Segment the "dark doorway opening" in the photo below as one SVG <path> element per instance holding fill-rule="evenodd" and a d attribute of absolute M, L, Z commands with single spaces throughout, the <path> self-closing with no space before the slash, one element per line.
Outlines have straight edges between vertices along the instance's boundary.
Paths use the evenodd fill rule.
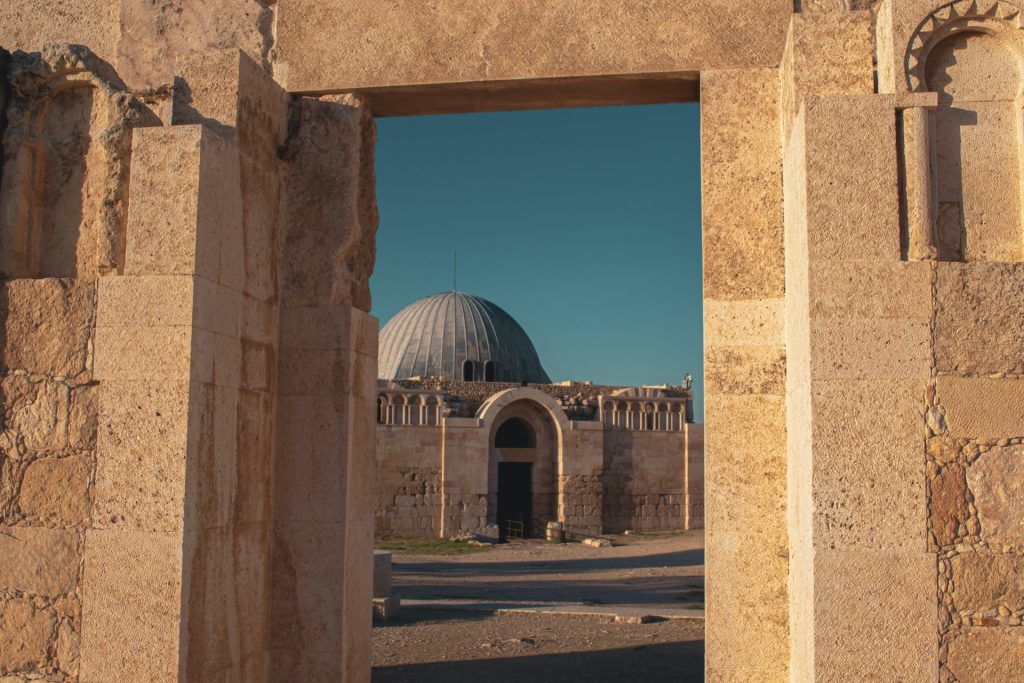
<path fill-rule="evenodd" d="M 495 438 L 495 446 L 498 448 L 536 448 L 536 436 L 532 428 L 524 420 L 517 418 L 510 418 L 501 425 L 497 431 Z"/>
<path fill-rule="evenodd" d="M 498 464 L 497 506 L 496 515 L 502 542 L 512 538 L 529 538 L 532 533 L 532 463 L 502 462 Z"/>
<path fill-rule="evenodd" d="M 470 360 L 466 360 L 463 365 L 463 381 L 469 382 L 474 381 L 474 363 Z"/>

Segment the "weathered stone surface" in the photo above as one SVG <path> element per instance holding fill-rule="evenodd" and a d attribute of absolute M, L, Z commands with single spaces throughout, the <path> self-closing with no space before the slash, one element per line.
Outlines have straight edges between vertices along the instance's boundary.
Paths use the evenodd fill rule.
<path fill-rule="evenodd" d="M 0 344 L 4 351 L 3 361 L 7 368 L 24 370 L 38 374 L 72 379 L 85 377 L 91 366 L 90 347 L 91 329 L 95 314 L 95 283 L 90 280 L 35 279 L 6 281 L 0 291 Z"/>
<path fill-rule="evenodd" d="M 767 300 L 735 301 L 716 301 L 706 300 L 704 308 L 705 341 L 708 346 L 777 346 L 783 344 L 785 323 L 783 299 L 769 299 Z"/>
<path fill-rule="evenodd" d="M 278 16 L 275 73 L 291 91 L 335 91 L 376 86 L 540 78 L 596 74 L 694 72 L 700 69 L 774 66 L 779 62 L 792 4 L 786 0 L 772 0 L 740 8 L 728 0 L 656 0 L 639 11 L 627 0 L 568 0 L 558 3 L 470 0 L 450 4 L 428 5 L 408 0 L 387 7 L 371 0 L 318 2 L 303 0 L 280 5 Z M 324 59 L 334 45 L 363 45 L 349 60 Z M 386 78 L 382 78 L 381 64 L 389 64 Z M 423 55 L 437 55 L 437 59 L 423 59 Z"/>
<path fill-rule="evenodd" d="M 1024 633 L 1021 628 L 1001 628 L 978 627 L 963 629 L 953 640 L 949 646 L 948 669 L 963 683 L 1011 681 L 1018 677 L 1024 666 Z"/>
<path fill-rule="evenodd" d="M 255 0 L 219 0 L 215 2 L 161 0 L 157 2 L 142 0 L 123 0 L 120 4 L 120 38 L 117 45 L 118 70 L 130 85 L 139 89 L 149 89 L 170 83 L 174 74 L 175 59 L 195 51 L 207 51 L 226 48 L 240 48 L 257 62 L 264 63 L 271 43 L 272 14 L 266 3 Z"/>
<path fill-rule="evenodd" d="M 56 597 L 71 591 L 77 583 L 79 566 L 78 533 L 62 530 L 20 526 L 16 527 L 5 527 L 0 534 L 0 587 L 42 597 Z"/>
<path fill-rule="evenodd" d="M 8 51 L 17 49 L 32 51 L 51 43 L 70 43 L 87 45 L 105 61 L 112 62 L 115 55 L 119 31 L 118 14 L 119 0 L 57 0 L 41 5 L 34 0 L 13 0 L 0 5 L 0 42 Z"/>
<path fill-rule="evenodd" d="M 967 496 L 967 482 L 963 466 L 958 463 L 950 463 L 941 470 L 937 476 L 930 481 L 929 511 L 931 528 L 940 547 L 950 545 L 956 541 L 959 527 L 970 517 Z"/>
<path fill-rule="evenodd" d="M 1013 612 L 1024 611 L 1024 559 L 1018 556 L 975 552 L 965 552 L 952 557 L 952 572 L 955 589 L 953 594 L 954 606 L 957 610 L 976 613 L 986 613 L 995 608 L 1004 607 Z"/>
<path fill-rule="evenodd" d="M 935 555 L 902 550 L 874 551 L 858 549 L 851 551 L 818 550 L 815 554 L 814 565 L 815 679 L 834 681 L 867 681 L 876 679 L 881 671 L 884 680 L 903 681 L 933 680 L 935 675 Z"/>
<path fill-rule="evenodd" d="M 0 671 L 16 672 L 21 671 L 32 671 L 43 666 L 47 660 L 47 653 L 52 627 L 52 615 L 45 610 L 34 607 L 29 600 L 13 599 L 4 603 L 0 602 L 0 661 Z"/>
<path fill-rule="evenodd" d="M 111 382 L 103 384 L 100 398 L 101 426 L 97 449 L 97 463 L 93 520 L 97 527 L 122 525 L 132 528 L 159 531 L 182 530 L 185 516 L 185 466 L 189 444 L 189 415 L 190 397 L 189 384 L 181 382 Z M 195 424 L 199 422 L 202 404 L 195 405 Z M 200 436 L 194 433 L 193 442 Z"/>
<path fill-rule="evenodd" d="M 1018 546 L 1024 545 L 1024 449 L 1024 445 L 992 449 L 982 454 L 978 460 L 968 468 L 967 476 L 981 523 L 983 538 L 992 543 L 1012 544 Z"/>
<path fill-rule="evenodd" d="M 353 95 L 320 100 L 302 98 L 293 103 L 292 125 L 302 134 L 292 136 L 285 156 L 294 163 L 287 179 L 289 202 L 284 235 L 286 256 L 281 271 L 282 298 L 288 304 L 349 304 L 362 311 L 370 311 L 369 277 L 374 265 L 376 236 L 379 219 L 375 198 L 374 151 L 376 128 L 363 101 Z M 305 207 L 320 205 L 313 215 Z"/>
<path fill-rule="evenodd" d="M 702 175 L 702 231 L 704 270 L 704 298 L 714 300 L 742 300 L 781 298 L 784 293 L 782 182 L 781 150 L 777 126 L 778 74 L 776 69 L 705 71 L 701 79 L 701 150 L 703 168 L 712 170 Z"/>
<path fill-rule="evenodd" d="M 1020 322 L 1024 317 L 1024 264 L 980 263 L 941 263 L 937 264 L 935 335 L 936 366 L 939 372 L 979 375 L 998 373 L 1024 374 L 1024 326 Z"/>
<path fill-rule="evenodd" d="M 813 382 L 811 387 L 814 515 L 814 547 L 841 550 L 856 548 L 925 551 L 926 500 L 924 463 L 921 453 L 924 438 L 921 402 L 922 383 L 912 380 L 883 380 L 865 381 L 832 380 Z"/>
<path fill-rule="evenodd" d="M 89 518 L 91 500 L 90 477 L 92 469 L 92 458 L 88 455 L 74 455 L 62 458 L 43 458 L 32 462 L 26 469 L 23 477 L 19 502 L 20 511 L 29 518 L 53 522 L 63 525 L 80 525 Z"/>
<path fill-rule="evenodd" d="M 705 352 L 705 387 L 708 394 L 754 394 L 783 396 L 785 392 L 786 359 L 784 347 L 764 346 L 766 347 L 710 347 Z"/>
<path fill-rule="evenodd" d="M 86 535 L 84 572 L 82 586 L 82 618 L 84 625 L 81 643 L 81 680 L 85 683 L 120 680 L 174 681 L 178 679 L 182 585 L 181 567 L 183 539 L 180 533 L 163 533 L 120 530 L 89 530 Z"/>
<path fill-rule="evenodd" d="M 938 398 L 944 409 L 950 436 L 986 439 L 996 439 L 1024 436 L 1024 378 L 963 377 L 940 375 L 936 383 Z"/>

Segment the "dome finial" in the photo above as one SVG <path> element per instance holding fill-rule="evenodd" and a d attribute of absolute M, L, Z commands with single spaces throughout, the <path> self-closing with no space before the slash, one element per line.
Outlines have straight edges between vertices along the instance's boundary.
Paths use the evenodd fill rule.
<path fill-rule="evenodd" d="M 457 292 L 457 250 L 453 254 L 453 292 Z"/>

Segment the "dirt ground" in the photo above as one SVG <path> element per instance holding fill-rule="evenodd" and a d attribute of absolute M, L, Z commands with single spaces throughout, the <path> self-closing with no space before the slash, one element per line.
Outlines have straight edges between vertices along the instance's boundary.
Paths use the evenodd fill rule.
<path fill-rule="evenodd" d="M 615 548 L 592 548 L 578 544 L 548 545 L 541 542 L 506 544 L 480 554 L 453 556 L 395 554 L 393 568 L 393 589 L 403 596 L 402 615 L 394 621 L 374 628 L 374 682 L 402 682 L 559 681 L 629 682 L 639 675 L 650 681 L 703 681 L 703 621 L 698 618 L 703 607 L 703 536 L 700 532 L 654 537 L 631 536 L 615 537 Z M 689 619 L 661 618 L 646 624 L 615 623 L 615 616 L 648 615 L 657 617 L 689 615 Z"/>

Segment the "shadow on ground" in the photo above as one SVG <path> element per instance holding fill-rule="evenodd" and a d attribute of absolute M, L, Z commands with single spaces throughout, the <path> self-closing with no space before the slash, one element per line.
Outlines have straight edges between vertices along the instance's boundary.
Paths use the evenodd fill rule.
<path fill-rule="evenodd" d="M 493 683 L 543 683 L 572 682 L 603 683 L 632 682 L 638 680 L 686 682 L 703 681 L 704 641 L 694 641 L 664 643 L 609 650 L 565 653 L 517 657 L 429 663 L 375 668 L 371 679 L 376 683 L 425 683 L 434 681 L 448 683 L 479 683 L 484 680 Z"/>

